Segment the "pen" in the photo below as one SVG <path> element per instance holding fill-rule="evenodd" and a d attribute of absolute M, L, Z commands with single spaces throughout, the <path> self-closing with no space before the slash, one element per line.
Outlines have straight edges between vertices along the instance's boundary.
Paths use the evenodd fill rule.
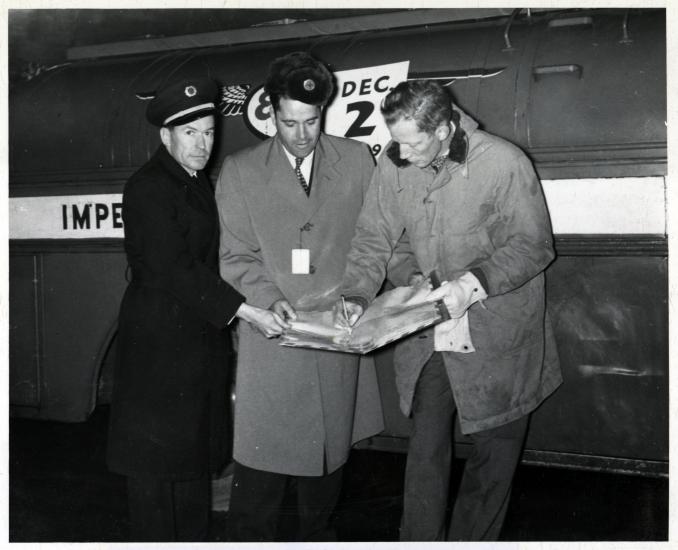
<path fill-rule="evenodd" d="M 348 325 L 349 316 L 348 318 L 348 313 L 347 309 L 344 295 L 341 295 L 341 299 L 343 308 L 343 312 Z"/>

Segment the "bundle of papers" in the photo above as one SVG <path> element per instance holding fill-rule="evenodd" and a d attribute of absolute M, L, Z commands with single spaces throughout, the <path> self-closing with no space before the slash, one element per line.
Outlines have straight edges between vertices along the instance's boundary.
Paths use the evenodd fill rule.
<path fill-rule="evenodd" d="M 423 301 L 429 291 L 426 285 L 411 287 L 399 287 L 384 293 L 376 298 L 352 328 L 334 326 L 332 311 L 297 311 L 297 319 L 290 322 L 291 328 L 286 330 L 281 337 L 280 344 L 285 346 L 313 348 L 344 352 L 364 354 L 439 322 L 443 319 L 441 304 Z"/>

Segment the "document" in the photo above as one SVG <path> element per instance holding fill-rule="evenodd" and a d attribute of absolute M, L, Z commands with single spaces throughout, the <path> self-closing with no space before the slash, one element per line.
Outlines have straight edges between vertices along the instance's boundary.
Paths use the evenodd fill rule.
<path fill-rule="evenodd" d="M 364 354 L 443 320 L 443 312 L 444 304 L 422 301 L 429 292 L 428 284 L 411 287 L 398 287 L 384 293 L 375 299 L 355 325 L 351 329 L 333 326 L 333 311 L 297 311 L 297 319 L 289 322 L 291 327 L 282 334 L 280 341 L 281 346 L 304 347 L 352 353 Z"/>

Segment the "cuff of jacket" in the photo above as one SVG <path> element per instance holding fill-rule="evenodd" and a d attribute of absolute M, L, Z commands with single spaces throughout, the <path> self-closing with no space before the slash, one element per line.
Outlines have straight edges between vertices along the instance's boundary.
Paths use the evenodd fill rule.
<path fill-rule="evenodd" d="M 489 288 L 488 284 L 487 279 L 482 269 L 476 267 L 469 270 L 475 277 L 482 286 L 486 293 L 489 295 Z"/>
<path fill-rule="evenodd" d="M 226 323 L 226 326 L 230 326 L 233 321 L 237 318 L 237 314 L 239 309 L 246 301 L 243 297 L 242 303 L 241 301 L 238 307 L 235 311 L 228 319 Z"/>
<path fill-rule="evenodd" d="M 239 308 L 245 301 L 245 297 L 235 289 L 226 283 L 220 286 L 226 287 L 224 292 L 216 301 L 214 308 L 215 313 L 210 322 L 219 328 L 229 325 L 234 319 Z M 224 326 L 224 319 L 228 320 Z"/>

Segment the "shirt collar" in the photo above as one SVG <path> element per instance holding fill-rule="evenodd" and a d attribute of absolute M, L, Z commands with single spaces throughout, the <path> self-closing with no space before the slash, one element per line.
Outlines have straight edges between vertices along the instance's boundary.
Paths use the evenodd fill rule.
<path fill-rule="evenodd" d="M 315 149 L 313 149 L 304 159 L 301 165 L 302 169 L 307 166 L 312 165 Z M 283 144 L 282 148 L 292 167 L 296 167 L 296 157 L 287 150 Z"/>

